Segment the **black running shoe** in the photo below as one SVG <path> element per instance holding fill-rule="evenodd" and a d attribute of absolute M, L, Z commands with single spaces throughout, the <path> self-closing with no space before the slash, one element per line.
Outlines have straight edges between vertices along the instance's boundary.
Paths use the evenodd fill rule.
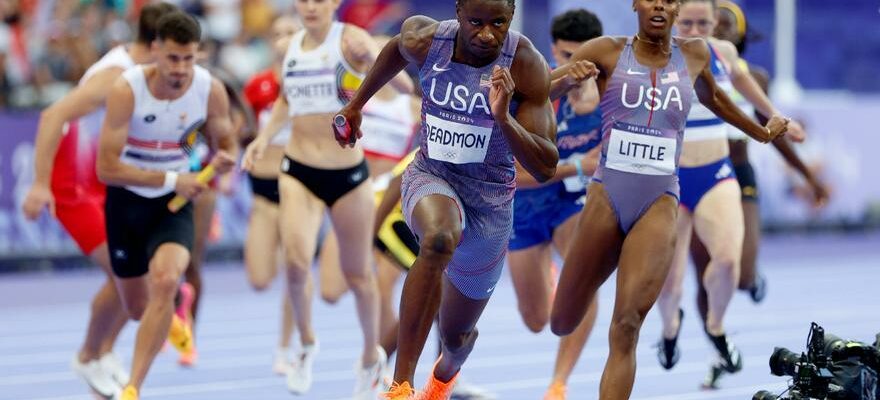
<path fill-rule="evenodd" d="M 729 373 L 735 373 L 741 371 L 743 366 L 742 356 L 739 350 L 731 343 L 727 339 L 725 334 L 718 336 L 709 335 L 710 339 L 718 353 L 719 358 L 719 363 L 723 370 Z"/>
<path fill-rule="evenodd" d="M 713 362 L 710 367 L 709 371 L 704 381 L 700 387 L 704 390 L 715 390 L 719 389 L 719 382 L 721 378 L 725 373 L 725 370 L 722 364 L 718 362 Z"/>
<path fill-rule="evenodd" d="M 658 351 L 657 355 L 659 363 L 664 369 L 669 370 L 673 368 L 680 358 L 680 351 L 677 345 L 677 341 L 680 334 L 681 328 L 683 321 L 683 310 L 679 308 L 679 326 L 677 331 L 675 337 L 671 339 L 661 338 L 657 345 Z"/>

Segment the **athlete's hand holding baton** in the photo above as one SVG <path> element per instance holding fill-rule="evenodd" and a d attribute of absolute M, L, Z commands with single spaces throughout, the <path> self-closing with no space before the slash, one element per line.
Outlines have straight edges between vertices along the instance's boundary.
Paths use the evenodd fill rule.
<path fill-rule="evenodd" d="M 226 152 L 221 150 L 217 152 L 212 159 L 210 164 L 197 174 L 182 174 L 175 185 L 175 191 L 177 194 L 168 204 L 168 209 L 173 212 L 179 211 L 190 199 L 195 197 L 208 187 L 208 183 L 218 174 L 223 174 L 231 170 L 235 165 L 235 160 Z"/>
<path fill-rule="evenodd" d="M 361 123 L 362 114 L 360 109 L 354 109 L 347 106 L 334 116 L 332 126 L 335 137 L 340 146 L 344 148 L 349 147 L 353 148 L 357 140 L 362 137 L 362 133 L 359 128 Z"/>

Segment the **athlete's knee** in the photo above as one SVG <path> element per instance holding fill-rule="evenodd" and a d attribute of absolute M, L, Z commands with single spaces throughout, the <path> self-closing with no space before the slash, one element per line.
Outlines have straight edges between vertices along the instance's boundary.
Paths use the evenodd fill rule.
<path fill-rule="evenodd" d="M 287 266 L 286 270 L 286 277 L 289 285 L 298 286 L 304 286 L 310 278 L 310 272 L 308 268 L 305 268 L 295 264 Z"/>
<path fill-rule="evenodd" d="M 323 302 L 330 305 L 334 305 L 341 299 L 342 295 L 327 291 L 322 290 L 320 295 Z"/>
<path fill-rule="evenodd" d="M 441 330 L 441 338 L 444 348 L 450 353 L 454 355 L 466 354 L 470 352 L 474 345 L 479 332 L 476 329 L 464 332 L 454 331 Z"/>
<path fill-rule="evenodd" d="M 133 306 L 126 307 L 126 309 L 129 319 L 133 321 L 140 321 L 146 309 L 146 305 L 138 305 L 131 307 Z"/>
<path fill-rule="evenodd" d="M 166 266 L 162 268 L 152 266 L 149 274 L 150 292 L 151 300 L 164 301 L 173 301 L 178 289 L 180 275 L 172 267 Z"/>
<path fill-rule="evenodd" d="M 356 293 L 373 290 L 373 291 L 377 290 L 377 280 L 375 279 L 375 275 L 372 271 L 372 269 L 367 266 L 366 267 L 353 270 L 343 269 L 343 275 L 345 280 L 345 284 L 354 292 Z"/>
<path fill-rule="evenodd" d="M 343 289 L 341 291 L 340 289 L 330 288 L 322 285 L 320 291 L 321 300 L 328 304 L 333 305 L 337 303 L 347 291 Z M 357 290 L 353 289 L 356 294 Z"/>
<path fill-rule="evenodd" d="M 721 278 L 728 280 L 733 280 L 738 278 L 739 274 L 739 257 L 732 252 L 719 252 L 717 256 L 713 256 L 711 265 L 705 276 L 711 277 L 713 280 Z"/>
<path fill-rule="evenodd" d="M 640 329 L 644 320 L 644 315 L 636 311 L 623 311 L 615 314 L 612 318 L 610 330 L 610 346 L 615 349 L 627 352 L 634 351 L 637 345 Z"/>
<path fill-rule="evenodd" d="M 556 336 L 565 336 L 571 334 L 576 328 L 580 320 L 574 316 L 572 312 L 563 311 L 555 306 L 551 312 L 550 322 L 551 330 Z"/>
<path fill-rule="evenodd" d="M 730 269 L 739 266 L 739 258 L 735 251 L 729 250 L 731 251 L 723 251 L 714 256 L 712 260 L 713 267 L 718 268 Z"/>
<path fill-rule="evenodd" d="M 124 309 L 129 319 L 136 321 L 140 321 L 146 309 L 146 299 L 129 299 L 123 302 Z"/>
<path fill-rule="evenodd" d="M 275 276 L 276 270 L 264 267 L 246 259 L 245 261 L 246 265 L 246 273 L 249 283 L 254 290 L 259 292 L 267 290 L 270 286 Z"/>
<path fill-rule="evenodd" d="M 433 228 L 425 233 L 423 238 L 420 243 L 420 255 L 431 258 L 447 260 L 451 259 L 461 234 L 459 231 L 449 228 Z"/>
<path fill-rule="evenodd" d="M 550 319 L 549 311 L 547 307 L 543 307 L 538 303 L 529 302 L 525 304 L 520 304 L 519 309 L 523 321 L 529 330 L 534 333 L 540 333 L 548 323 Z"/>
<path fill-rule="evenodd" d="M 255 291 L 260 292 L 267 290 L 270 286 L 271 280 L 259 276 L 255 276 L 252 274 L 248 274 L 248 281 L 251 286 Z"/>
<path fill-rule="evenodd" d="M 296 249 L 286 248 L 285 251 L 284 259 L 287 270 L 295 269 L 306 270 L 311 266 L 314 260 L 313 254 L 307 254 Z M 314 248 L 310 251 L 313 252 Z"/>

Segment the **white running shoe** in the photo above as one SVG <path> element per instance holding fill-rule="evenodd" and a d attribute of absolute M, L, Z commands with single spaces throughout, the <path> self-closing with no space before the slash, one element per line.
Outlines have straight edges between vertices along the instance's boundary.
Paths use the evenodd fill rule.
<path fill-rule="evenodd" d="M 463 381 L 460 376 L 452 390 L 450 399 L 455 400 L 495 400 L 496 396 L 487 390 L 475 385 L 469 384 L 465 381 Z"/>
<path fill-rule="evenodd" d="M 289 391 L 296 395 L 301 395 L 308 392 L 312 384 L 312 368 L 315 357 L 319 350 L 319 345 L 316 341 L 314 344 L 303 347 L 294 361 L 292 366 L 287 369 L 287 386 Z"/>
<path fill-rule="evenodd" d="M 382 392 L 388 392 L 393 384 L 393 366 L 394 368 L 393 360 L 389 358 L 386 358 L 386 362 L 384 367 L 381 372 L 382 386 Z"/>
<path fill-rule="evenodd" d="M 283 376 L 287 374 L 288 371 L 291 367 L 291 362 L 288 357 L 289 348 L 285 347 L 279 347 L 275 353 L 272 368 L 274 374 Z"/>
<path fill-rule="evenodd" d="M 121 359 L 115 352 L 108 352 L 99 359 L 99 363 L 104 372 L 110 376 L 121 388 L 128 384 L 130 380 L 130 376 Z"/>
<path fill-rule="evenodd" d="M 357 379 L 353 394 L 354 400 L 373 400 L 377 399 L 384 388 L 384 376 L 386 369 L 387 359 L 387 355 L 382 347 L 377 346 L 377 362 L 371 366 L 363 367 L 360 361 L 356 363 L 355 367 Z"/>
<path fill-rule="evenodd" d="M 95 393 L 107 399 L 111 399 L 121 390 L 120 386 L 101 366 L 99 360 L 91 360 L 85 363 L 79 362 L 78 356 L 75 356 L 71 363 L 71 368 L 78 376 L 84 380 Z"/>

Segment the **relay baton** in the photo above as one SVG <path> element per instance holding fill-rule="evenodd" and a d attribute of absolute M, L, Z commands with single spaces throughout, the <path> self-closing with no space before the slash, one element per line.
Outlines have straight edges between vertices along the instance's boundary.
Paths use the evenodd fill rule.
<path fill-rule="evenodd" d="M 198 182 L 206 184 L 212 180 L 216 174 L 216 172 L 212 164 L 208 164 L 202 171 L 200 171 L 196 178 Z M 186 205 L 189 199 L 181 195 L 177 195 L 171 200 L 169 202 L 167 206 L 169 211 L 176 213 L 178 211 L 185 205 Z"/>
<path fill-rule="evenodd" d="M 356 134 L 352 130 L 345 116 L 340 114 L 334 115 L 333 123 L 334 133 L 337 141 L 343 141 L 349 144 L 354 144 L 356 139 Z"/>

